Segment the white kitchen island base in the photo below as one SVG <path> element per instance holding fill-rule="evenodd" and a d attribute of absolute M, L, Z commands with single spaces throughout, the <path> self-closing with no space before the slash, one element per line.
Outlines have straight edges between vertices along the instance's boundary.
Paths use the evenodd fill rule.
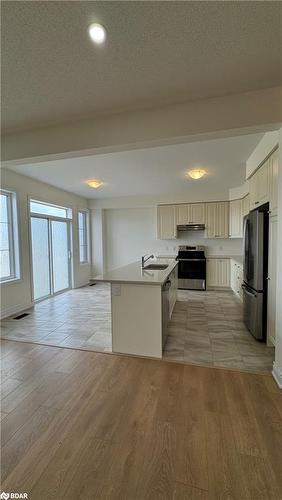
<path fill-rule="evenodd" d="M 170 285 L 167 300 L 167 322 L 171 315 L 176 300 L 177 286 L 177 261 L 171 261 L 165 270 L 152 271 L 141 269 L 140 263 L 134 263 L 94 278 L 93 281 L 97 282 L 101 281 L 111 283 L 112 338 L 112 348 L 113 352 L 158 358 L 162 358 L 162 347 L 165 330 L 163 294 L 163 286 L 169 279 Z"/>
<path fill-rule="evenodd" d="M 161 286 L 151 285 L 117 284 L 111 284 L 112 318 L 112 326 L 113 352 L 120 353 L 124 353 L 161 358 L 162 356 L 162 295 Z"/>

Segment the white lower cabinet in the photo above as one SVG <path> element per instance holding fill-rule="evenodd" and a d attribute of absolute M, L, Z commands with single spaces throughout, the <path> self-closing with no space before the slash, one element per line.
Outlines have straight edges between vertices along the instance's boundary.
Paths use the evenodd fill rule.
<path fill-rule="evenodd" d="M 206 260 L 207 270 L 206 274 L 207 284 L 207 288 L 215 288 L 213 287 L 225 288 L 230 287 L 230 258 L 207 258 Z"/>
<path fill-rule="evenodd" d="M 269 245 L 268 268 L 268 293 L 267 316 L 267 343 L 270 344 L 275 345 L 276 312 L 276 285 L 277 263 L 277 241 L 278 221 L 278 217 L 277 216 L 273 217 L 270 217 L 269 224 Z"/>
<path fill-rule="evenodd" d="M 231 259 L 230 262 L 230 281 L 231 287 L 235 294 L 242 300 L 243 298 L 242 284 L 243 282 L 243 266 L 233 259 Z"/>
<path fill-rule="evenodd" d="M 177 270 L 177 266 L 171 273 L 169 276 L 169 280 L 171 281 L 171 285 L 169 291 L 169 316 L 171 319 L 172 314 L 177 298 L 177 294 L 178 280 L 177 276 L 178 276 Z"/>

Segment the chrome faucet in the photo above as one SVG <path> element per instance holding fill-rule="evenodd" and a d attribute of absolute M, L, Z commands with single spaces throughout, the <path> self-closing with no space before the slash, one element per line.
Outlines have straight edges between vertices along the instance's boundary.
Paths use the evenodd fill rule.
<path fill-rule="evenodd" d="M 145 264 L 149 259 L 154 258 L 154 255 L 153 254 L 149 256 L 146 255 L 142 256 L 142 269 L 144 269 L 145 265 Z"/>

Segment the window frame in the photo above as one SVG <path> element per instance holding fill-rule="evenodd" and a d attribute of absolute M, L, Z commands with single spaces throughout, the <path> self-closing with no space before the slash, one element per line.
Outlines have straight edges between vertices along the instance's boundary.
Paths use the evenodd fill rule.
<path fill-rule="evenodd" d="M 13 191 L 5 189 L 0 189 L 0 194 L 7 197 L 7 213 L 8 235 L 8 246 L 9 258 L 10 274 L 7 276 L 0 277 L 0 284 L 8 284 L 21 279 L 20 274 L 20 263 L 19 240 L 18 213 L 17 194 Z"/>
<path fill-rule="evenodd" d="M 89 264 L 89 214 L 88 210 L 79 209 L 77 214 L 78 228 L 78 236 L 79 258 L 79 264 L 81 265 L 85 265 Z M 81 245 L 80 237 L 80 233 L 81 229 L 80 224 L 80 214 L 82 214 L 84 218 L 83 237 L 83 242 Z M 86 260 L 81 260 L 81 247 L 84 247 L 85 249 L 86 256 Z"/>

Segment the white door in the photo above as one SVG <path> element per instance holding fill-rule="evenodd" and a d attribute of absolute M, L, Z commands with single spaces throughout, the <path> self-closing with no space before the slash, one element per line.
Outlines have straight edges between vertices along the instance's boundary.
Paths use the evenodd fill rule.
<path fill-rule="evenodd" d="M 32 262 L 33 290 L 33 298 L 35 302 L 70 288 L 71 284 L 70 275 L 70 227 L 68 221 L 61 221 L 46 217 L 31 216 L 31 223 Z"/>
<path fill-rule="evenodd" d="M 268 271 L 268 294 L 267 317 L 267 339 L 268 343 L 275 344 L 276 311 L 276 285 L 277 263 L 277 240 L 278 220 L 277 216 L 273 217 L 270 217 L 269 224 L 269 248 Z"/>

